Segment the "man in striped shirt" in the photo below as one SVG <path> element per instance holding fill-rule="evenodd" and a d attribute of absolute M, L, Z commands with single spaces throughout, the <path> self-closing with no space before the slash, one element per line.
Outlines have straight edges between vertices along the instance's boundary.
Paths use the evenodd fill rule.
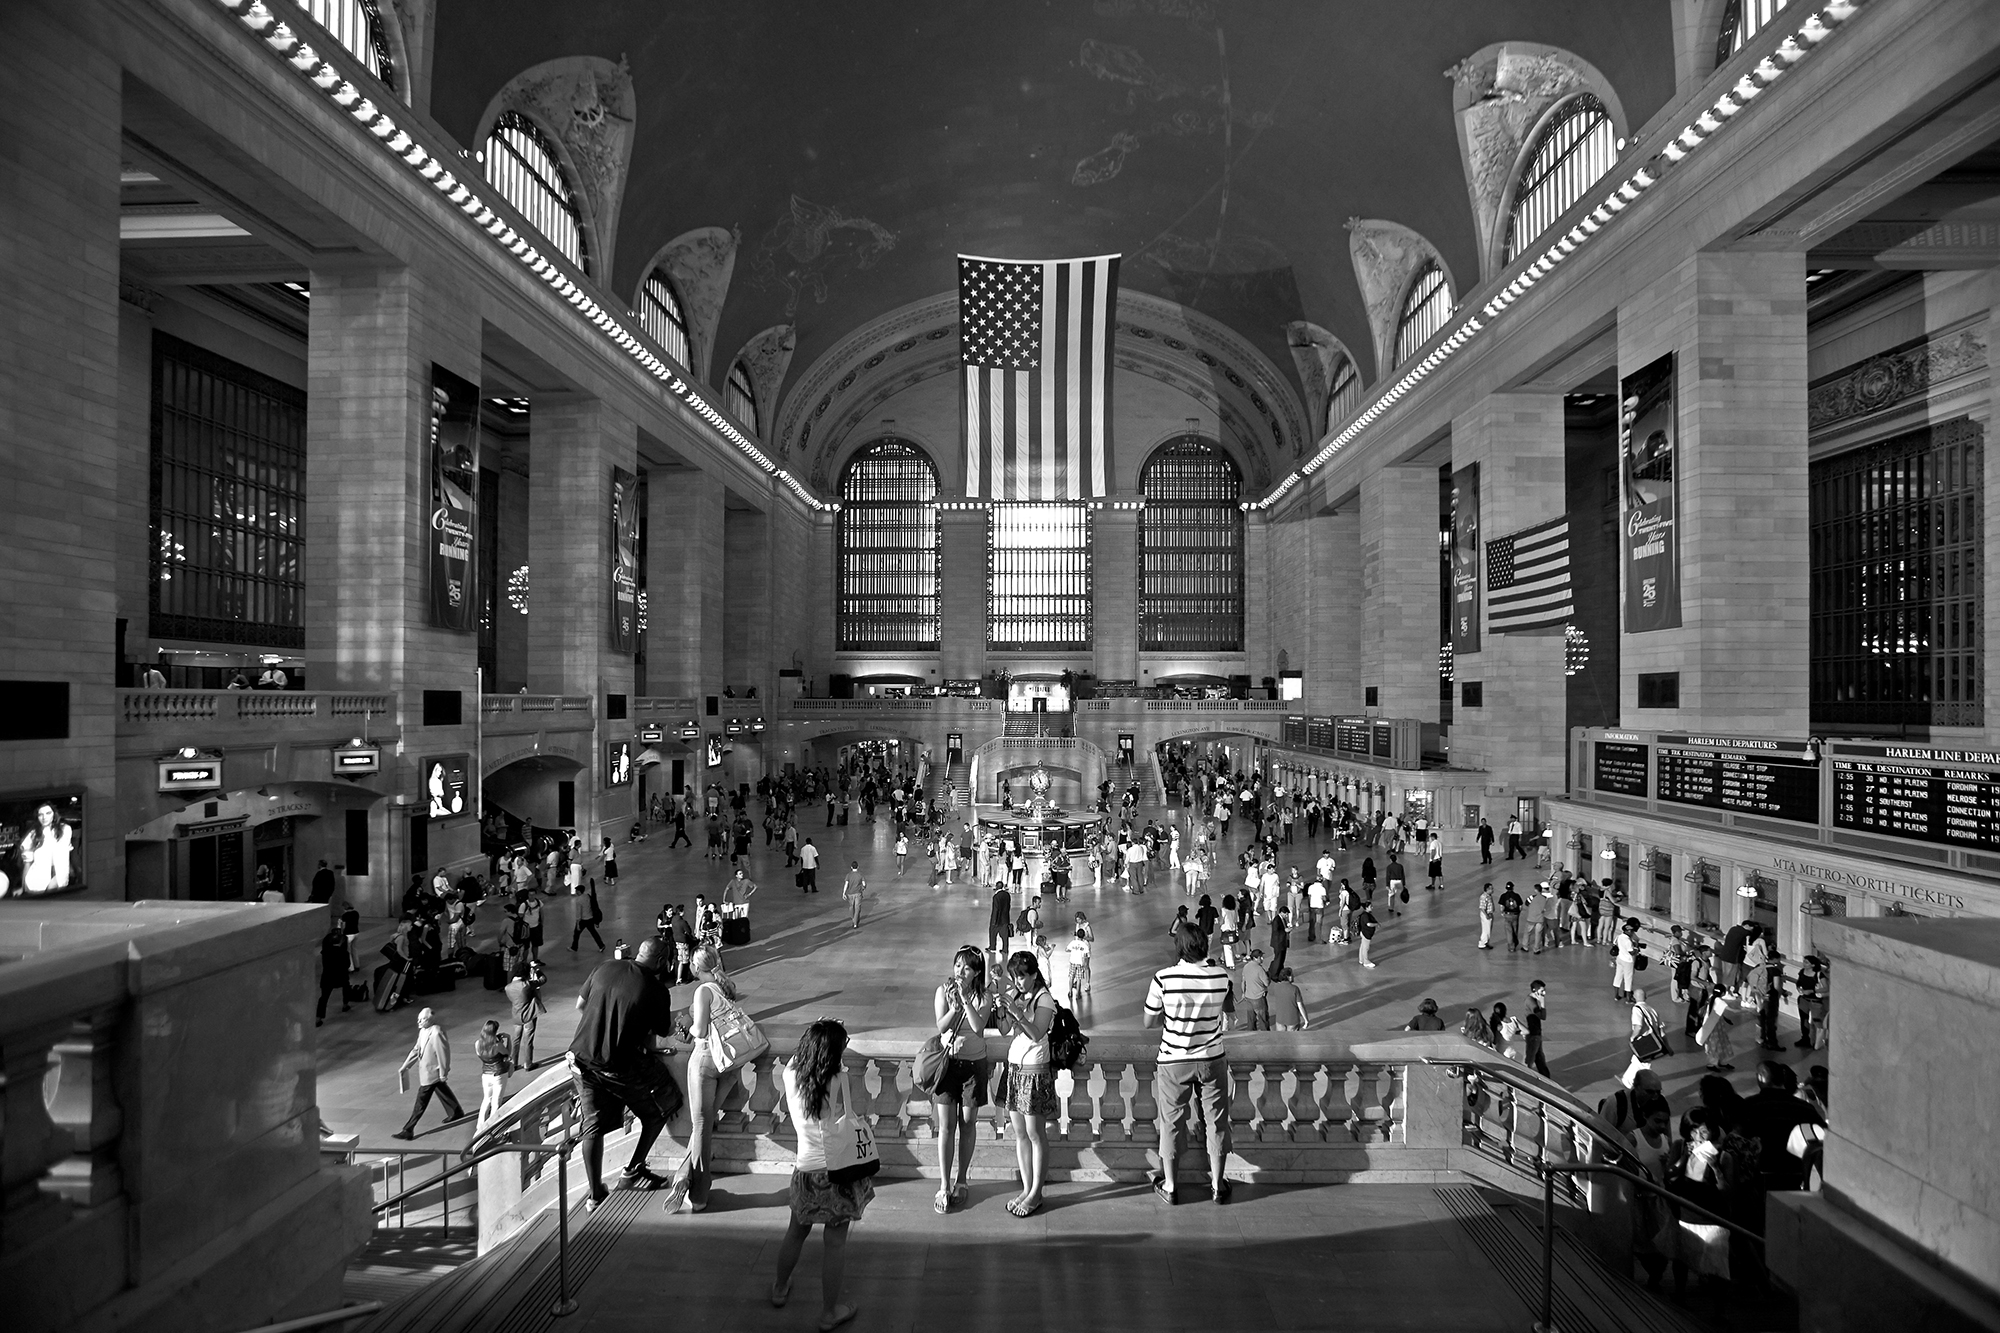
<path fill-rule="evenodd" d="M 1161 1168 L 1152 1185 L 1165 1203 L 1177 1203 L 1176 1176 L 1181 1134 L 1191 1097 L 1199 1093 L 1207 1128 L 1210 1175 L 1215 1203 L 1227 1203 L 1231 1187 L 1223 1172 L 1231 1145 L 1228 1115 L 1229 1071 L 1221 1043 L 1223 1008 L 1231 990 L 1231 975 L 1221 966 L 1208 961 L 1208 939 L 1199 929 L 1190 928 L 1182 934 L 1180 961 L 1157 972 L 1151 980 L 1145 1004 L 1144 1024 L 1164 1028 L 1154 1079 Z"/>

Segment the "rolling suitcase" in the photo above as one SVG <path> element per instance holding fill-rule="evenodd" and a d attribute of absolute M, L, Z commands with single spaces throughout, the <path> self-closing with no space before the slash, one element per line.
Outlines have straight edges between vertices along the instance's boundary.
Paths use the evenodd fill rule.
<path fill-rule="evenodd" d="M 508 980 L 503 957 L 499 952 L 481 955 L 476 970 L 482 974 L 484 989 L 491 991 L 503 991 Z"/>
<path fill-rule="evenodd" d="M 393 965 L 386 963 L 377 966 L 372 979 L 373 1007 L 379 1012 L 387 1012 L 394 1007 L 402 990 L 403 976 L 394 969 Z"/>
<path fill-rule="evenodd" d="M 750 921 L 748 915 L 727 918 L 722 922 L 721 935 L 722 944 L 727 947 L 746 945 L 751 942 Z"/>

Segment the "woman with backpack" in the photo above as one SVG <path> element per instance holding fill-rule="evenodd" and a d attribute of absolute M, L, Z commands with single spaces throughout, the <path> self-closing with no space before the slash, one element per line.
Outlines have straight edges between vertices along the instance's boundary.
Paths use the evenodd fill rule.
<path fill-rule="evenodd" d="M 775 1278 L 768 1299 L 775 1308 L 788 1303 L 792 1275 L 814 1225 L 821 1225 L 823 1242 L 821 1330 L 832 1330 L 854 1319 L 858 1307 L 840 1302 L 848 1228 L 863 1215 L 875 1192 L 869 1178 L 836 1183 L 829 1177 L 826 1143 L 834 1122 L 851 1106 L 851 1092 L 842 1063 L 849 1037 L 837 1020 L 819 1019 L 802 1034 L 790 1063 L 780 1067 L 780 1081 L 797 1137 L 794 1169 L 789 1190 L 790 1221 L 779 1251 Z"/>
<path fill-rule="evenodd" d="M 1006 1104 L 1013 1127 L 1022 1192 L 1006 1206 L 1011 1214 L 1026 1219 L 1042 1207 L 1042 1180 L 1046 1157 L 1045 1121 L 1057 1111 L 1049 1038 L 1058 1007 L 1046 986 L 1033 952 L 1016 951 L 1005 965 L 1013 990 L 997 994 L 1001 1029 L 1012 1034 L 1006 1077 Z"/>

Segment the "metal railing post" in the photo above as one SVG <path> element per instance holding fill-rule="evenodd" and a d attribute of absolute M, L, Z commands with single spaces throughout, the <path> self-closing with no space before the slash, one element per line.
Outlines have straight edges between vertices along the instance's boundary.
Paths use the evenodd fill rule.
<path fill-rule="evenodd" d="M 1545 1163 L 1538 1163 L 1537 1168 L 1544 1181 L 1542 1280 L 1541 1319 L 1536 1333 L 1555 1333 L 1553 1318 L 1553 1242 L 1555 1223 L 1555 1172 Z"/>
<path fill-rule="evenodd" d="M 567 1152 L 558 1151 L 558 1197 L 557 1202 L 559 1233 L 559 1296 L 551 1312 L 555 1318 L 574 1314 L 579 1304 L 569 1296 L 567 1282 L 568 1212 L 567 1189 Z"/>

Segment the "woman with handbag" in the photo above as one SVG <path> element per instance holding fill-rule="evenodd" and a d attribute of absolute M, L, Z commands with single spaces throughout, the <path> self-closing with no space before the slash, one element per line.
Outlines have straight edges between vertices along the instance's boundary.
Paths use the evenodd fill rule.
<path fill-rule="evenodd" d="M 937 1136 L 940 1183 L 933 1207 L 939 1215 L 948 1212 L 952 1200 L 965 1201 L 969 1196 L 968 1175 L 975 1142 L 978 1109 L 987 1104 L 991 1067 L 983 1035 L 992 1018 L 996 1001 L 987 994 L 985 955 L 976 945 L 963 945 L 954 954 L 951 976 L 937 988 L 934 998 L 938 1051 L 919 1054 L 918 1065 L 942 1059 L 934 1081 L 918 1080 L 931 1097 Z"/>
<path fill-rule="evenodd" d="M 693 952 L 690 964 L 696 983 L 688 1029 L 694 1042 L 688 1056 L 685 1085 L 688 1091 L 690 1126 L 687 1153 L 666 1196 L 666 1211 L 702 1212 L 706 1207 L 712 1178 L 707 1162 L 713 1128 L 711 1123 L 726 1085 L 741 1083 L 741 1069 L 768 1048 L 768 1042 L 737 1002 L 739 992 L 726 975 L 717 948 L 706 943 Z"/>
<path fill-rule="evenodd" d="M 823 1242 L 821 1330 L 832 1330 L 853 1319 L 858 1307 L 840 1302 L 848 1226 L 862 1217 L 875 1192 L 861 1162 L 830 1171 L 829 1156 L 852 1157 L 856 1150 L 841 1136 L 852 1133 L 848 1083 L 842 1063 L 848 1040 L 844 1026 L 831 1019 L 819 1019 L 802 1034 L 791 1061 L 780 1070 L 780 1081 L 797 1137 L 795 1163 L 789 1188 L 790 1221 L 779 1250 L 776 1273 L 769 1298 L 773 1307 L 783 1307 L 789 1298 L 792 1275 L 813 1225 L 821 1225 Z M 855 1177 L 836 1181 L 834 1174 Z"/>

